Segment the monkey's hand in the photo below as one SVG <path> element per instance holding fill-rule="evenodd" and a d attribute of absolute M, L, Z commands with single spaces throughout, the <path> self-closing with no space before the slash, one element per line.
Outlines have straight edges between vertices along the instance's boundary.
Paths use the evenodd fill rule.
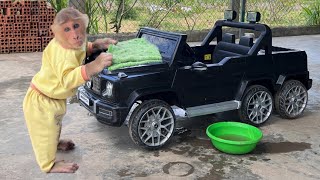
<path fill-rule="evenodd" d="M 112 54 L 108 53 L 101 53 L 95 60 L 85 65 L 85 68 L 87 76 L 90 78 L 95 74 L 99 73 L 100 72 L 106 67 L 111 65 L 112 63 Z"/>
<path fill-rule="evenodd" d="M 109 38 L 105 38 L 101 39 L 98 39 L 93 42 L 93 52 L 104 50 L 108 49 L 109 45 L 112 44 L 117 44 L 118 42 L 119 41 Z"/>

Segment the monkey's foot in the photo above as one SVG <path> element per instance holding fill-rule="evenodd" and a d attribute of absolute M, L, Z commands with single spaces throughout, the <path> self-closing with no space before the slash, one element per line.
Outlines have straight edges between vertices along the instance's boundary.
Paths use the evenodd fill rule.
<path fill-rule="evenodd" d="M 73 173 L 80 167 L 75 163 L 65 163 L 63 159 L 62 161 L 57 161 L 48 173 Z"/>

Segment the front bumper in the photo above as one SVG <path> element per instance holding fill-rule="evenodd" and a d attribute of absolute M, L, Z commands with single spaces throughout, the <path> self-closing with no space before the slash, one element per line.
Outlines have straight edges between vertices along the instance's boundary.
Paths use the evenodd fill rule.
<path fill-rule="evenodd" d="M 99 122 L 112 126 L 121 126 L 125 120 L 129 111 L 128 112 L 128 107 L 120 107 L 116 105 L 108 103 L 102 100 L 88 92 L 83 86 L 82 86 L 78 88 L 77 95 L 77 99 L 78 99 L 81 106 L 85 107 L 88 111 L 94 115 Z"/>

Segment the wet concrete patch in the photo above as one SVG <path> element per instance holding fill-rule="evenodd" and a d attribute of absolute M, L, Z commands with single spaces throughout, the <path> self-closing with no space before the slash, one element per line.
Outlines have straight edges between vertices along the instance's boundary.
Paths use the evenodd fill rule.
<path fill-rule="evenodd" d="M 8 79 L 10 80 L 0 82 L 0 96 L 4 95 L 4 94 L 8 95 L 9 94 L 5 92 L 9 89 L 13 89 L 21 91 L 26 91 L 31 81 L 32 77 L 33 76 L 25 76 L 15 79 Z"/>
<path fill-rule="evenodd" d="M 266 142 L 258 144 L 251 154 L 260 154 L 267 153 L 271 154 L 280 153 L 285 153 L 297 151 L 303 151 L 307 149 L 311 149 L 311 144 L 303 142 L 293 142 L 286 141 L 282 142 Z"/>
<path fill-rule="evenodd" d="M 184 162 L 171 162 L 163 166 L 163 172 L 170 175 L 175 176 L 182 177 L 187 176 L 193 173 L 194 172 L 194 168 L 191 164 Z"/>
<path fill-rule="evenodd" d="M 121 177 L 147 177 L 148 175 L 149 174 L 143 173 L 134 173 L 132 172 L 128 169 L 122 169 L 118 171 L 117 174 Z"/>
<path fill-rule="evenodd" d="M 211 149 L 212 147 L 210 140 L 202 139 L 200 139 L 195 136 L 181 136 L 176 138 L 174 142 L 174 143 L 179 145 L 180 144 L 185 144 L 186 146 L 181 145 L 175 150 L 171 149 L 169 150 L 176 154 L 183 154 L 188 153 L 189 156 L 193 156 L 197 155 L 195 152 L 195 150 L 200 148 L 203 149 Z"/>

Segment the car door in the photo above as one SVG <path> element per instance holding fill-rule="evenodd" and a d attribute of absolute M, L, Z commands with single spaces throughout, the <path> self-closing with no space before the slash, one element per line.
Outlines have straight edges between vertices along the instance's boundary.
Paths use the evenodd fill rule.
<path fill-rule="evenodd" d="M 243 71 L 238 69 L 234 66 L 226 64 L 225 65 L 217 64 L 205 64 L 201 63 L 203 64 L 201 68 L 197 67 L 188 66 L 182 67 L 177 70 L 176 75 L 174 82 L 173 87 L 179 94 L 182 103 L 185 108 L 203 105 L 216 103 L 225 101 L 234 100 L 235 96 L 243 75 Z"/>

